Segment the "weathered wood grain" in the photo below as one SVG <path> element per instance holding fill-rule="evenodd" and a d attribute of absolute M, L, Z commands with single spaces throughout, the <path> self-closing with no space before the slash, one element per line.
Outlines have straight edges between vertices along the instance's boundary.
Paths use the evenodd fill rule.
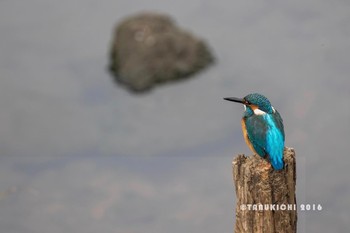
<path fill-rule="evenodd" d="M 284 158 L 285 166 L 283 170 L 277 171 L 273 169 L 269 162 L 257 155 L 247 157 L 244 155 L 239 155 L 235 157 L 232 163 L 233 171 L 233 177 L 236 193 L 236 222 L 234 232 L 237 233 L 295 233 L 297 228 L 297 214 L 295 189 L 296 187 L 296 170 L 295 151 L 291 148 L 285 148 L 284 153 Z"/>

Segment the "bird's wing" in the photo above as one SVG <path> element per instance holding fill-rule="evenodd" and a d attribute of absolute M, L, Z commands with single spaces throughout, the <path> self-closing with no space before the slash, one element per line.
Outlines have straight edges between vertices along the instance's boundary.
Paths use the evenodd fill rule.
<path fill-rule="evenodd" d="M 283 136 L 283 142 L 285 139 L 285 135 L 284 130 L 283 121 L 278 111 L 276 109 L 274 115 L 273 113 L 274 117 L 274 120 L 276 125 L 279 129 L 281 132 Z"/>
<path fill-rule="evenodd" d="M 260 156 L 265 157 L 267 154 L 271 163 L 275 169 L 283 169 L 283 160 L 284 138 L 283 121 L 277 111 L 273 114 L 254 115 L 246 119 L 246 123 L 247 133 L 250 141 L 255 150 Z"/>
<path fill-rule="evenodd" d="M 264 118 L 262 115 L 253 115 L 251 116 L 246 118 L 246 125 L 247 135 L 251 143 L 255 150 L 260 156 L 264 157 L 267 155 L 266 146 L 266 132 L 268 129 L 268 127 Z"/>

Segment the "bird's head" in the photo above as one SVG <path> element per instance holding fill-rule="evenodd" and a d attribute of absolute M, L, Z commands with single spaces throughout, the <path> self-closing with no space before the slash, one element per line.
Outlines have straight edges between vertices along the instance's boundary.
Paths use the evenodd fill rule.
<path fill-rule="evenodd" d="M 253 114 L 258 115 L 262 115 L 268 113 L 270 114 L 274 112 L 274 108 L 272 106 L 270 102 L 266 97 L 262 95 L 257 93 L 252 93 L 254 94 L 249 94 L 243 98 L 230 97 L 224 98 L 226 100 L 244 104 L 245 110 L 245 115 L 251 115 Z"/>

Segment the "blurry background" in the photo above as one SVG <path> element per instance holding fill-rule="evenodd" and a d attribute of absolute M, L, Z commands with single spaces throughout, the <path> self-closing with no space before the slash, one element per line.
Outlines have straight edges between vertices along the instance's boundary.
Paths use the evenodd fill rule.
<path fill-rule="evenodd" d="M 297 203 L 322 204 L 323 211 L 298 212 L 298 232 L 349 232 L 350 199 L 348 142 L 350 111 L 349 97 L 350 49 L 350 1 L 274 1 L 219 0 L 169 1 L 160 0 L 136 1 L 119 0 L 91 1 L 74 0 L 70 1 L 8 1 L 0 1 L 0 149 L 0 231 L 9 233 L 34 232 L 175 232 L 233 232 L 235 195 L 231 177 L 231 163 L 233 156 L 239 153 L 250 154 L 241 134 L 240 123 L 243 107 L 221 100 L 227 96 L 241 97 L 254 91 L 265 94 L 284 118 L 287 146 L 295 148 L 297 155 Z M 135 95 L 116 85 L 107 70 L 109 49 L 115 25 L 125 17 L 146 10 L 168 14 L 174 18 L 179 26 L 206 40 L 216 57 L 216 64 L 198 74 L 193 79 L 162 85 L 145 94 Z"/>

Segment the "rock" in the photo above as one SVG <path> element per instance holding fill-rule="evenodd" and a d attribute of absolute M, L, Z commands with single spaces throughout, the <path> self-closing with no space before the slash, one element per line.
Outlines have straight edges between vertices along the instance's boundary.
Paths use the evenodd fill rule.
<path fill-rule="evenodd" d="M 199 71 L 213 62 L 213 57 L 210 52 L 205 43 L 191 34 L 177 27 L 169 16 L 152 13 L 144 13 L 125 19 L 117 28 L 112 43 L 110 62 L 110 69 L 114 76 L 116 81 L 123 84 L 131 90 L 137 92 L 148 90 L 156 84 L 184 78 Z"/>

